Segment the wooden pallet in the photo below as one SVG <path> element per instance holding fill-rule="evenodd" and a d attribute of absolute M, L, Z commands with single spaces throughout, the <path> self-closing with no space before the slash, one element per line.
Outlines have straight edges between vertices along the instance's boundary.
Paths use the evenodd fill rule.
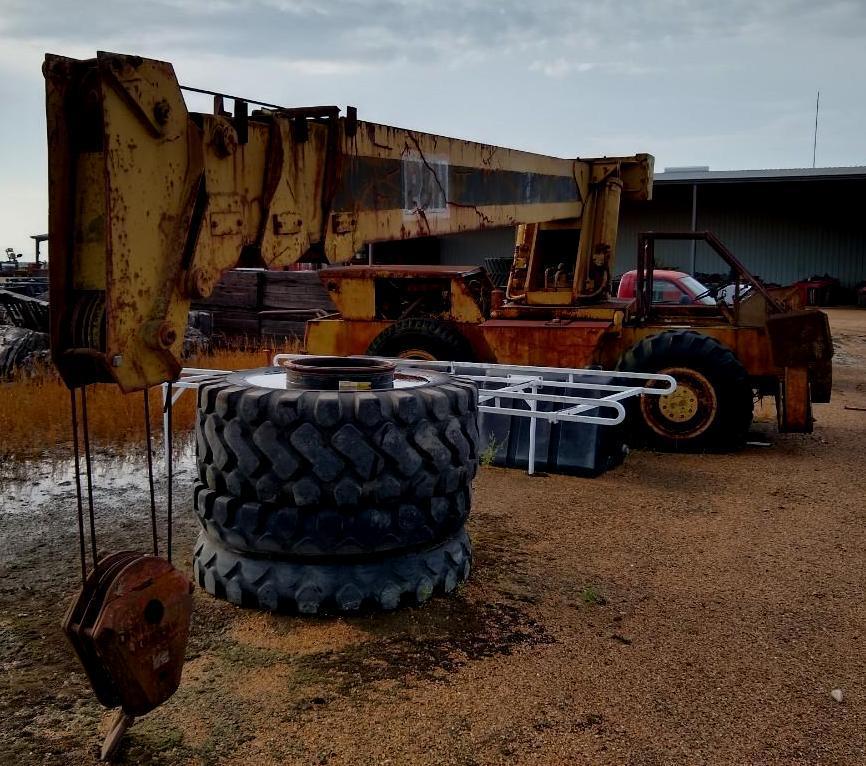
<path fill-rule="evenodd" d="M 207 311 L 212 317 L 212 331 L 230 339 L 255 338 L 269 341 L 302 340 L 306 321 L 336 310 L 318 276 L 316 271 L 271 271 L 247 269 L 238 269 L 226 273 L 208 300 L 194 302 L 191 308 L 196 311 Z"/>

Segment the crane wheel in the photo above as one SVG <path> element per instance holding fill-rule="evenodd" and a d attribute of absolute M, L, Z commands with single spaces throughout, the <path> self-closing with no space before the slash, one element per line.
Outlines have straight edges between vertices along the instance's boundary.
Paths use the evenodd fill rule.
<path fill-rule="evenodd" d="M 315 615 L 323 613 L 392 610 L 403 605 L 419 605 L 437 594 L 451 592 L 469 576 L 472 562 L 472 547 L 466 531 L 462 528 L 450 538 L 421 550 L 394 554 L 367 562 L 337 561 L 301 563 L 239 553 L 214 542 L 205 532 L 201 532 L 195 547 L 193 563 L 195 579 L 205 591 L 238 605 L 274 611 Z"/>
<path fill-rule="evenodd" d="M 474 357 L 469 343 L 458 331 L 447 325 L 435 320 L 423 318 L 411 318 L 397 321 L 381 332 L 371 343 L 367 350 L 368 355 L 373 356 L 434 361 L 473 361 Z"/>
<path fill-rule="evenodd" d="M 617 370 L 669 374 L 677 380 L 677 390 L 666 396 L 643 395 L 632 405 L 629 418 L 632 434 L 640 441 L 661 449 L 676 451 L 724 450 L 741 446 L 752 422 L 753 406 L 753 393 L 746 370 L 733 353 L 716 339 L 691 330 L 671 330 L 645 338 L 623 354 L 618 363 Z"/>

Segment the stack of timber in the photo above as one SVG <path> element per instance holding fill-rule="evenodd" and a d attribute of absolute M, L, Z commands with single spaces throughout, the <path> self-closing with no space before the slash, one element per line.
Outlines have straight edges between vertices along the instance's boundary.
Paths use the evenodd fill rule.
<path fill-rule="evenodd" d="M 211 295 L 207 299 L 193 303 L 192 312 L 205 312 L 209 315 L 211 334 L 231 340 L 254 339 L 280 344 L 286 341 L 303 341 L 306 320 L 336 311 L 316 271 L 271 271 L 256 269 L 236 269 L 226 273 Z M 201 325 L 200 317 L 195 323 Z"/>

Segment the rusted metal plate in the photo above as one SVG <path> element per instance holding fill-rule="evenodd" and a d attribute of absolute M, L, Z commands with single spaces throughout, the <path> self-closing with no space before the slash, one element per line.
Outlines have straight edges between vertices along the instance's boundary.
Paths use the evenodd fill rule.
<path fill-rule="evenodd" d="M 307 353 L 328 356 L 365 355 L 374 338 L 392 324 L 392 322 L 378 321 L 349 321 L 341 319 L 329 319 L 307 321 L 304 348 Z"/>
<path fill-rule="evenodd" d="M 61 624 L 82 664 L 99 702 L 108 708 L 120 705 L 128 715 L 141 715 L 151 710 L 173 694 L 179 684 L 188 632 L 192 606 L 190 581 L 166 560 L 141 553 L 126 551 L 109 555 L 100 561 L 72 602 Z"/>
<path fill-rule="evenodd" d="M 611 322 L 582 320 L 568 321 L 512 320 L 490 320 L 481 325 L 484 339 L 491 351 L 495 361 L 509 364 L 570 367 L 584 367 L 596 362 L 601 340 L 612 328 Z"/>
<path fill-rule="evenodd" d="M 606 338 L 600 362 L 606 368 L 615 366 L 621 354 L 644 338 L 672 329 L 689 329 L 717 340 L 732 351 L 751 377 L 778 376 L 783 372 L 773 363 L 766 331 L 762 328 L 746 327 L 735 327 L 717 320 L 703 322 L 683 320 L 623 327 L 620 336 Z"/>
<path fill-rule="evenodd" d="M 323 282 L 333 278 L 340 279 L 408 278 L 419 277 L 441 277 L 464 278 L 485 273 L 480 266 L 440 265 L 400 265 L 362 266 L 357 266 L 330 267 L 319 270 L 319 275 Z"/>
<path fill-rule="evenodd" d="M 99 659 L 89 635 L 108 587 L 119 567 L 121 568 L 141 554 L 131 551 L 113 553 L 100 560 L 97 567 L 91 572 L 82 588 L 72 600 L 61 625 L 81 662 L 92 688 L 100 703 L 106 707 L 114 707 L 120 704 L 118 692 L 113 679 L 107 669 Z"/>
<path fill-rule="evenodd" d="M 813 422 L 810 397 L 808 371 L 804 368 L 786 368 L 781 384 L 777 409 L 779 430 L 783 433 L 811 433 L 813 429 Z"/>
<path fill-rule="evenodd" d="M 804 310 L 773 315 L 767 319 L 767 329 L 774 362 L 778 367 L 805 367 L 829 360 L 833 357 L 833 347 L 828 318 L 824 312 L 816 310 Z"/>
<path fill-rule="evenodd" d="M 141 556 L 124 567 L 117 575 L 107 593 L 92 631 L 92 640 L 98 654 L 114 681 L 123 710 L 128 714 L 138 716 L 150 711 L 170 697 L 179 686 L 192 611 L 192 583 L 166 560 L 151 556 Z"/>

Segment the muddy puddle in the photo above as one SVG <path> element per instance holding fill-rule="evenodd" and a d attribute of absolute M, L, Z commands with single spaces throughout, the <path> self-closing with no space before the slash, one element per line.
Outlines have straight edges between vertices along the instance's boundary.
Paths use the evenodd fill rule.
<path fill-rule="evenodd" d="M 41 504 L 75 496 L 75 464 L 70 450 L 40 458 L 7 462 L 0 470 L 0 515 L 30 513 L 38 509 Z M 145 453 L 135 454 L 127 448 L 119 448 L 114 451 L 102 451 L 92 457 L 92 480 L 98 491 L 111 493 L 131 491 L 147 494 L 149 486 Z M 195 453 L 193 440 L 188 440 L 175 451 L 173 469 L 176 481 L 191 483 L 195 468 Z M 154 460 L 154 478 L 157 485 L 165 483 L 166 465 L 161 453 Z M 85 492 L 84 463 L 82 458 L 81 463 L 82 488 Z"/>

